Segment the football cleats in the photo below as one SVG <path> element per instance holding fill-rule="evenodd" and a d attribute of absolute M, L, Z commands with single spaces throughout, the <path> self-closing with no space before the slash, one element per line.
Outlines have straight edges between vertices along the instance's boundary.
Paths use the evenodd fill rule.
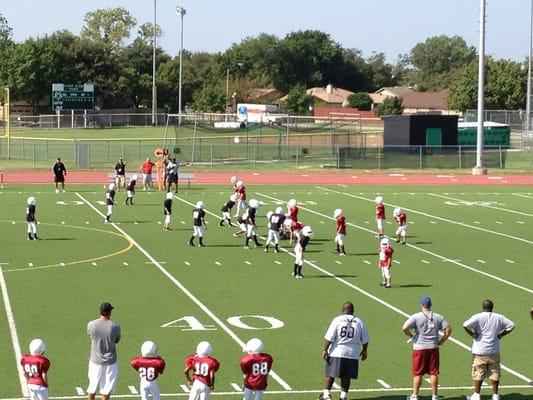
<path fill-rule="evenodd" d="M 241 188 L 244 184 L 244 182 L 242 181 L 237 181 L 236 183 L 236 187 L 239 188 Z"/>
<path fill-rule="evenodd" d="M 333 214 L 333 218 L 335 218 L 339 217 L 343 213 L 342 209 L 335 209 Z"/>
<path fill-rule="evenodd" d="M 136 181 L 138 177 L 135 173 L 134 175 L 131 176 L 131 180 Z"/>
<path fill-rule="evenodd" d="M 166 199 L 170 199 L 169 200 L 173 199 L 174 194 L 172 192 L 168 192 L 166 195 Z"/>
<path fill-rule="evenodd" d="M 32 196 L 31 196 L 27 198 L 27 204 L 30 205 L 35 205 L 36 202 L 36 198 Z"/>
<path fill-rule="evenodd" d="M 401 209 L 398 207 L 396 208 L 394 208 L 393 212 L 393 216 L 395 217 L 399 215 L 401 213 Z"/>
<path fill-rule="evenodd" d="M 389 247 L 389 239 L 387 238 L 383 238 L 380 242 L 380 246 L 381 248 L 385 248 Z"/>
<path fill-rule="evenodd" d="M 250 354 L 259 354 L 263 351 L 264 345 L 262 341 L 260 339 L 256 338 L 251 338 L 246 344 L 246 352 Z"/>
<path fill-rule="evenodd" d="M 283 208 L 281 207 L 277 207 L 275 211 L 276 214 L 283 214 L 284 212 Z"/>
<path fill-rule="evenodd" d="M 382 204 L 383 202 L 383 197 L 381 196 L 377 196 L 375 199 L 375 203 L 378 204 Z"/>
<path fill-rule="evenodd" d="M 313 233 L 312 228 L 309 226 L 304 226 L 301 231 L 304 236 L 308 237 L 312 237 Z"/>
<path fill-rule="evenodd" d="M 236 176 L 232 176 L 230 179 L 230 181 L 233 185 L 234 184 L 237 182 L 237 178 Z"/>
<path fill-rule="evenodd" d="M 295 199 L 290 199 L 287 204 L 290 207 L 295 207 L 297 204 L 297 200 Z"/>
<path fill-rule="evenodd" d="M 255 209 L 257 209 L 260 205 L 259 201 L 255 199 L 251 199 L 248 204 L 249 204 L 249 206 Z"/>
<path fill-rule="evenodd" d="M 144 357 L 152 357 L 156 355 L 157 349 L 156 344 L 152 341 L 144 341 L 141 347 L 141 355 Z"/>
<path fill-rule="evenodd" d="M 196 354 L 200 357 L 207 357 L 211 355 L 212 353 L 212 347 L 210 343 L 206 341 L 199 342 L 196 348 Z"/>
<path fill-rule="evenodd" d="M 268 213 L 267 211 L 266 217 L 269 221 L 272 215 L 273 215 L 273 211 L 269 211 Z"/>
<path fill-rule="evenodd" d="M 109 184 L 108 189 L 110 190 L 114 190 L 116 186 L 114 185 L 116 184 L 113 183 Z"/>
<path fill-rule="evenodd" d="M 237 196 L 236 194 L 232 194 L 230 197 L 230 200 L 234 202 L 238 201 L 237 200 Z"/>
<path fill-rule="evenodd" d="M 202 201 L 197 201 L 196 204 L 196 208 L 201 209 L 205 208 L 204 207 L 204 202 Z"/>
<path fill-rule="evenodd" d="M 44 341 L 40 339 L 34 339 L 30 342 L 29 346 L 29 350 L 31 355 L 35 356 L 37 355 L 41 355 L 45 352 L 46 348 Z"/>

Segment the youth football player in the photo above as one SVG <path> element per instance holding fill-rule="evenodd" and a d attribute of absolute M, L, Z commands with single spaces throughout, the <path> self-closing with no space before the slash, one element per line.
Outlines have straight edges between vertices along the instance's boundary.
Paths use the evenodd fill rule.
<path fill-rule="evenodd" d="M 393 211 L 393 216 L 395 220 L 397 225 L 396 236 L 396 242 L 405 245 L 406 243 L 407 220 L 405 212 L 399 208 L 395 208 Z"/>
<path fill-rule="evenodd" d="M 259 201 L 255 199 L 250 199 L 249 206 L 247 210 L 246 231 L 246 238 L 245 242 L 244 249 L 249 249 L 249 242 L 252 238 L 257 248 L 261 246 L 257 239 L 256 229 L 256 212 L 259 207 Z"/>
<path fill-rule="evenodd" d="M 127 186 L 126 191 L 127 189 L 127 196 L 125 202 L 126 205 L 128 205 L 128 201 L 130 205 L 133 205 L 133 198 L 135 194 L 135 187 L 137 179 L 137 175 L 132 175 L 131 179 Z"/>
<path fill-rule="evenodd" d="M 273 359 L 271 355 L 263 352 L 264 344 L 259 338 L 253 338 L 246 343 L 246 351 L 248 354 L 242 357 L 240 361 L 241 370 L 243 373 L 244 379 L 243 400 L 262 400 L 263 392 L 267 387 L 268 375 L 272 367 Z"/>
<path fill-rule="evenodd" d="M 39 237 L 37 235 L 37 230 L 36 207 L 36 198 L 32 196 L 27 198 L 26 214 L 27 230 L 28 236 L 28 240 L 39 240 Z"/>
<path fill-rule="evenodd" d="M 145 341 L 141 347 L 141 356 L 134 357 L 131 361 L 131 366 L 139 373 L 140 379 L 140 388 L 141 400 L 147 400 L 151 394 L 153 400 L 160 400 L 160 393 L 157 380 L 158 376 L 164 372 L 165 366 L 165 361 L 161 357 L 157 355 L 157 348 L 155 343 L 151 341 Z"/>
<path fill-rule="evenodd" d="M 277 207 L 275 212 L 271 212 L 267 213 L 268 229 L 268 234 L 267 239 L 265 243 L 265 252 L 268 252 L 269 245 L 273 242 L 275 247 L 274 248 L 274 252 L 277 253 L 279 252 L 279 246 L 280 232 L 284 222 L 285 216 L 281 207 Z"/>
<path fill-rule="evenodd" d="M 375 205 L 376 203 L 375 211 L 376 225 L 377 223 L 378 238 L 383 238 L 384 236 L 384 228 L 385 212 L 385 208 L 383 202 L 383 197 L 378 195 L 375 199 Z"/>
<path fill-rule="evenodd" d="M 111 217 L 113 212 L 113 208 L 115 201 L 114 199 L 116 194 L 115 189 L 116 185 L 112 183 L 108 185 L 108 189 L 106 192 L 106 197 L 107 213 L 105 221 L 105 223 L 110 223 L 111 221 Z"/>
<path fill-rule="evenodd" d="M 310 226 L 304 226 L 301 231 L 301 234 L 298 239 L 296 245 L 294 249 L 295 255 L 295 262 L 294 267 L 293 276 L 297 278 L 305 278 L 302 274 L 302 269 L 304 262 L 304 253 L 307 246 L 313 234 L 312 230 Z"/>
<path fill-rule="evenodd" d="M 345 247 L 344 243 L 346 234 L 346 221 L 342 209 L 335 209 L 333 215 L 336 220 L 337 225 L 336 234 L 335 238 L 336 248 L 335 252 L 341 256 L 345 256 Z"/>
<path fill-rule="evenodd" d="M 236 211 L 234 217 L 238 217 L 241 209 L 245 209 L 247 208 L 246 197 L 246 188 L 243 181 L 237 181 L 235 185 L 236 185 L 237 202 L 237 206 Z"/>
<path fill-rule="evenodd" d="M 219 224 L 221 227 L 224 226 L 224 221 L 227 221 L 229 226 L 232 227 L 234 226 L 231 221 L 231 211 L 232 209 L 235 205 L 237 199 L 237 195 L 236 194 L 232 194 L 227 202 L 223 205 L 221 209 L 222 213 L 222 219 L 221 219 Z"/>
<path fill-rule="evenodd" d="M 188 243 L 191 246 L 195 246 L 194 239 L 197 235 L 199 238 L 199 242 L 198 247 L 205 247 L 204 242 L 203 244 L 204 231 L 207 227 L 207 223 L 205 220 L 205 216 L 204 205 L 203 201 L 198 201 L 195 208 L 192 213 L 193 217 L 193 233 Z"/>
<path fill-rule="evenodd" d="M 174 196 L 172 192 L 166 192 L 166 197 L 164 201 L 164 218 L 163 229 L 166 230 L 170 230 L 170 226 L 172 210 L 173 196 Z"/>
<path fill-rule="evenodd" d="M 215 358 L 211 357 L 212 353 L 212 347 L 209 342 L 203 341 L 197 345 L 196 354 L 191 355 L 186 358 L 184 372 L 190 391 L 188 399 L 191 400 L 209 400 L 211 391 L 214 389 L 215 379 L 215 374 L 221 365 Z M 193 375 L 191 376 L 191 371 Z"/>
<path fill-rule="evenodd" d="M 40 339 L 34 339 L 30 342 L 29 349 L 29 354 L 27 354 L 22 357 L 20 362 L 27 382 L 27 387 L 29 394 L 31 400 L 48 400 L 48 371 L 50 367 L 50 363 L 49 359 L 43 356 L 46 349 L 44 341 Z"/>
<path fill-rule="evenodd" d="M 394 250 L 390 245 L 388 238 L 383 238 L 380 243 L 379 256 L 378 266 L 380 266 L 382 282 L 379 284 L 385 288 L 391 288 L 391 274 L 392 258 Z"/>

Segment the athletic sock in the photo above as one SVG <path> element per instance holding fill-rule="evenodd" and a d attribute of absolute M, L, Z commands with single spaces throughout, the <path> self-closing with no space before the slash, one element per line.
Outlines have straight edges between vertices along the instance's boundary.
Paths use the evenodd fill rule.
<path fill-rule="evenodd" d="M 298 265 L 296 264 L 294 264 L 294 270 L 293 275 L 297 275 L 298 267 Z"/>
<path fill-rule="evenodd" d="M 253 238 L 256 245 L 259 246 L 260 244 L 257 239 L 257 236 L 255 235 L 254 234 Z"/>
<path fill-rule="evenodd" d="M 199 243 L 202 247 L 203 245 L 203 237 L 199 237 Z"/>
<path fill-rule="evenodd" d="M 275 244 L 275 250 L 278 251 L 279 251 L 279 247 L 278 244 Z"/>
<path fill-rule="evenodd" d="M 249 245 L 249 241 L 250 239 L 247 235 L 245 242 L 245 246 L 248 247 Z"/>
<path fill-rule="evenodd" d="M 338 397 L 342 400 L 346 399 L 347 397 L 347 392 L 346 392 L 343 390 L 341 390 L 340 395 L 340 397 Z"/>
<path fill-rule="evenodd" d="M 297 272 L 298 275 L 301 275 L 302 267 L 302 265 L 298 265 Z"/>
<path fill-rule="evenodd" d="M 326 389 L 324 389 L 323 394 L 323 398 L 331 398 L 330 390 Z"/>

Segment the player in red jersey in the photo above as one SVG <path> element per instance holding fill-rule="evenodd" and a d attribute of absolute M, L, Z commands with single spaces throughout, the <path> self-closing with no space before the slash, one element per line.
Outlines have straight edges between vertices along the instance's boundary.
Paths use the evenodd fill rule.
<path fill-rule="evenodd" d="M 157 348 L 155 343 L 151 341 L 145 341 L 141 347 L 141 356 L 134 357 L 131 361 L 131 366 L 139 373 L 140 379 L 140 391 L 142 400 L 147 400 L 151 394 L 153 400 L 160 400 L 160 393 L 157 381 L 158 376 L 164 372 L 165 366 L 165 362 L 161 357 L 156 355 L 157 351 Z"/>
<path fill-rule="evenodd" d="M 378 233 L 378 237 L 381 238 L 385 237 L 384 236 L 384 228 L 383 226 L 385 218 L 385 208 L 383 202 L 383 197 L 379 196 L 378 195 L 375 199 L 376 207 L 375 206 L 376 211 L 375 213 L 376 217 L 376 221 Z"/>
<path fill-rule="evenodd" d="M 49 359 L 43 356 L 46 349 L 44 341 L 40 339 L 34 339 L 30 342 L 29 349 L 30 353 L 23 356 L 20 361 L 27 381 L 27 386 L 30 398 L 30 400 L 48 400 L 48 371 L 50 367 L 50 363 Z"/>
<path fill-rule="evenodd" d="M 298 241 L 300 236 L 301 231 L 305 225 L 302 223 L 289 218 L 285 219 L 284 224 L 285 228 L 289 231 L 289 241 L 290 245 L 294 241 Z"/>
<path fill-rule="evenodd" d="M 341 256 L 345 256 L 346 254 L 345 250 L 344 241 L 346 234 L 346 220 L 344 215 L 342 209 L 335 209 L 333 215 L 336 220 L 337 226 L 335 239 L 336 247 L 337 248 L 333 251 L 337 253 Z"/>
<path fill-rule="evenodd" d="M 293 199 L 290 199 L 287 204 L 288 210 L 287 218 L 291 219 L 296 222 L 298 221 L 298 212 L 299 212 L 297 200 Z"/>
<path fill-rule="evenodd" d="M 396 236 L 396 242 L 405 245 L 406 243 L 407 220 L 406 214 L 399 208 L 395 208 L 393 211 L 393 216 L 395 220 L 397 225 Z"/>
<path fill-rule="evenodd" d="M 263 352 L 264 344 L 259 338 L 253 338 L 246 343 L 246 351 L 248 354 L 242 357 L 240 361 L 240 365 L 244 376 L 244 400 L 262 400 L 263 391 L 267 388 L 267 383 L 268 375 L 272 367 L 273 359 L 271 355 Z"/>
<path fill-rule="evenodd" d="M 243 181 L 238 181 L 235 183 L 237 198 L 237 204 L 236 211 L 234 217 L 238 217 L 241 209 L 245 209 L 247 208 L 246 197 L 246 189 Z"/>
<path fill-rule="evenodd" d="M 378 266 L 380 267 L 382 280 L 380 284 L 382 286 L 385 288 L 391 288 L 391 274 L 390 270 L 392 265 L 392 256 L 394 251 L 392 247 L 390 247 L 389 238 L 383 238 L 380 243 L 379 255 L 379 259 Z"/>
<path fill-rule="evenodd" d="M 196 354 L 186 357 L 184 373 L 187 380 L 187 384 L 191 388 L 188 400 L 208 400 L 210 396 L 211 391 L 214 387 L 215 379 L 215 374 L 220 366 L 219 362 L 211 356 L 212 352 L 212 348 L 209 342 L 203 341 L 198 344 L 196 350 Z M 193 377 L 191 377 L 191 370 L 193 373 Z"/>

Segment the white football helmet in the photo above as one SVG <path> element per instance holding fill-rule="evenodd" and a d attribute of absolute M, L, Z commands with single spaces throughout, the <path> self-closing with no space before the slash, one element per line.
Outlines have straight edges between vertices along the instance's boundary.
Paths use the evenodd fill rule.
<path fill-rule="evenodd" d="M 241 188 L 244 184 L 244 182 L 242 181 L 237 181 L 236 183 L 236 187 Z"/>
<path fill-rule="evenodd" d="M 380 242 L 380 246 L 381 248 L 385 248 L 389 247 L 389 239 L 387 238 L 383 238 Z"/>
<path fill-rule="evenodd" d="M 266 216 L 267 220 L 270 220 L 271 216 L 274 214 L 273 211 L 268 211 L 270 212 L 267 212 Z"/>
<path fill-rule="evenodd" d="M 297 200 L 295 199 L 290 199 L 287 204 L 289 208 L 290 207 L 294 207 L 297 206 Z"/>
<path fill-rule="evenodd" d="M 263 351 L 264 345 L 262 341 L 260 339 L 256 338 L 251 338 L 246 344 L 246 352 L 250 354 L 259 354 Z"/>
<path fill-rule="evenodd" d="M 144 341 L 141 347 L 141 355 L 144 357 L 151 357 L 155 356 L 157 352 L 157 348 L 155 343 L 152 341 Z"/>
<path fill-rule="evenodd" d="M 166 195 L 166 199 L 168 199 L 172 200 L 174 196 L 175 195 L 171 192 L 168 192 Z"/>
<path fill-rule="evenodd" d="M 136 181 L 138 177 L 135 173 L 134 175 L 131 176 L 131 180 Z"/>
<path fill-rule="evenodd" d="M 212 353 L 212 347 L 210 343 L 206 341 L 199 342 L 196 348 L 196 354 L 201 357 L 207 357 L 211 355 Z"/>
<path fill-rule="evenodd" d="M 203 209 L 204 207 L 204 202 L 202 201 L 197 201 L 196 204 L 196 208 L 199 209 Z"/>
<path fill-rule="evenodd" d="M 232 176 L 230 179 L 230 181 L 233 185 L 234 184 L 237 182 L 237 178 L 236 176 Z"/>
<path fill-rule="evenodd" d="M 303 235 L 307 237 L 311 237 L 313 236 L 313 232 L 311 227 L 309 226 L 304 226 L 301 231 Z"/>
<path fill-rule="evenodd" d="M 377 196 L 375 199 L 375 203 L 378 204 L 382 204 L 383 202 L 383 197 L 381 196 Z"/>
<path fill-rule="evenodd" d="M 43 340 L 39 339 L 34 339 L 30 342 L 29 346 L 29 350 L 31 355 L 41 355 L 45 352 L 46 348 L 45 343 Z"/>
<path fill-rule="evenodd" d="M 36 203 L 36 198 L 32 196 L 31 196 L 27 198 L 27 204 L 30 205 L 35 205 Z"/>
<path fill-rule="evenodd" d="M 398 208 L 394 208 L 393 212 L 393 216 L 395 217 L 399 215 L 401 212 L 401 208 L 397 207 Z"/>
<path fill-rule="evenodd" d="M 339 217 L 343 213 L 342 209 L 335 209 L 333 214 L 333 218 L 335 218 Z"/>
<path fill-rule="evenodd" d="M 249 206 L 255 209 L 257 209 L 260 205 L 259 201 L 255 199 L 251 199 L 248 204 L 249 204 Z"/>
<path fill-rule="evenodd" d="M 276 214 L 284 214 L 284 209 L 281 207 L 277 207 L 275 211 Z"/>
<path fill-rule="evenodd" d="M 236 194 L 232 194 L 230 197 L 230 200 L 234 202 L 238 201 L 237 200 L 237 196 Z"/>
<path fill-rule="evenodd" d="M 114 190 L 116 186 L 114 185 L 116 184 L 113 183 L 109 184 L 108 189 L 110 190 Z"/>

